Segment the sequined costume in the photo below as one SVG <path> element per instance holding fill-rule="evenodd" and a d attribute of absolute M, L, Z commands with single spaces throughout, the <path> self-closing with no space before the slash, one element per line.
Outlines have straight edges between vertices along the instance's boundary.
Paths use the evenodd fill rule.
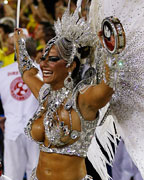
<path fill-rule="evenodd" d="M 38 142 L 40 145 L 40 150 L 44 152 L 53 153 L 64 154 L 69 155 L 73 155 L 86 158 L 87 154 L 88 148 L 91 142 L 96 126 L 98 122 L 98 116 L 95 120 L 91 121 L 88 121 L 84 120 L 84 119 L 80 113 L 77 106 L 77 100 L 76 102 L 77 96 L 75 96 L 74 102 L 71 108 L 73 108 L 79 115 L 81 123 L 81 131 L 73 130 L 70 131 L 67 126 L 64 125 L 64 122 L 59 122 L 59 125 L 57 126 L 53 125 L 53 130 L 50 129 L 50 132 L 47 126 L 47 122 L 48 118 L 46 114 L 45 119 L 47 120 L 44 122 L 45 128 L 45 133 L 48 138 L 50 141 L 50 143 L 48 147 L 45 147 L 43 142 Z M 39 107 L 37 112 L 35 113 L 33 118 L 29 121 L 27 128 L 26 127 L 25 132 L 30 138 L 31 136 L 31 128 L 32 124 L 39 116 L 43 110 L 43 101 L 49 94 L 50 89 L 49 91 L 50 86 L 48 84 L 44 84 L 41 89 L 39 95 L 39 99 L 40 107 Z M 70 145 L 63 147 L 61 146 L 65 145 L 60 139 L 62 138 L 61 133 L 60 135 L 61 129 L 63 129 L 65 133 L 65 137 L 66 135 L 70 135 L 72 140 L 77 139 L 77 141 Z M 55 145 L 56 146 L 55 148 L 51 148 L 51 145 Z M 50 99 L 51 97 L 49 96 L 48 98 Z M 67 104 L 66 102 L 65 106 Z"/>
<path fill-rule="evenodd" d="M 114 16 L 120 19 L 123 26 L 125 30 L 126 36 L 126 48 L 122 53 L 118 55 L 118 59 L 122 61 L 122 70 L 119 75 L 119 81 L 116 86 L 115 92 L 110 103 L 111 112 L 106 115 L 114 115 L 109 118 L 109 124 L 114 118 L 120 136 L 124 139 L 127 150 L 140 171 L 143 178 L 144 178 L 144 155 L 143 157 L 144 147 L 143 135 L 144 129 L 144 66 L 144 9 L 144 1 L 142 0 L 134 1 L 136 0 L 126 0 L 122 1 L 118 0 L 93 0 L 91 4 L 90 16 L 92 17 L 92 24 L 94 32 L 98 32 L 101 28 L 101 22 L 105 17 Z M 106 148 L 111 146 L 109 141 L 107 137 L 109 137 L 109 132 L 115 133 L 112 129 L 112 124 L 110 127 L 107 121 L 104 126 L 96 129 L 96 135 L 99 140 L 101 144 L 109 155 L 109 162 L 100 152 L 98 156 L 98 150 L 94 152 L 91 148 L 88 154 L 91 161 L 101 176 L 103 180 L 110 178 L 105 170 L 104 171 L 105 166 L 104 164 L 112 162 L 112 157 L 109 153 L 113 151 L 108 148 Z M 99 149 L 97 142 L 93 142 L 96 143 L 92 148 Z M 99 155 L 99 163 L 96 162 Z M 105 135 L 101 136 L 101 132 L 103 135 L 105 131 Z M 101 167 L 98 165 L 101 164 Z"/>
<path fill-rule="evenodd" d="M 134 117 L 139 116 L 139 127 L 142 123 L 143 111 L 143 83 L 144 79 L 143 54 L 143 40 L 144 38 L 142 32 L 144 29 L 141 18 L 137 18 L 142 16 L 142 0 L 139 0 L 139 4 L 134 0 L 131 7 L 131 1 L 120 2 L 120 0 L 107 0 L 103 1 L 99 0 L 91 0 L 90 16 L 87 22 L 84 18 L 80 18 L 79 15 L 82 0 L 78 0 L 76 9 L 73 15 L 69 13 L 70 1 L 68 7 L 61 20 L 58 20 L 55 24 L 56 37 L 49 41 L 42 59 L 45 60 L 52 46 L 56 45 L 60 55 L 67 63 L 67 67 L 69 67 L 76 55 L 80 60 L 82 64 L 78 48 L 91 46 L 95 52 L 95 57 L 93 57 L 93 50 L 90 54 L 89 59 L 90 68 L 81 81 L 75 84 L 75 88 L 68 81 L 63 83 L 69 88 L 63 88 L 57 91 L 51 91 L 51 87 L 46 84 L 41 88 L 39 95 L 39 108 L 30 121 L 25 131 L 27 135 L 31 136 L 30 133 L 33 122 L 42 115 L 45 110 L 46 113 L 44 119 L 45 135 L 49 140 L 49 146 L 45 148 L 43 142 L 38 142 L 40 146 L 40 150 L 45 152 L 72 155 L 82 157 L 86 157 L 87 152 L 96 127 L 96 135 L 98 140 L 108 154 L 109 160 L 103 155 L 101 148 L 97 142 L 95 142 L 95 149 L 89 150 L 88 155 L 92 163 L 103 180 L 108 180 L 109 176 L 106 169 L 106 164 L 112 162 L 113 156 L 110 140 L 116 143 L 117 134 L 115 132 L 113 125 L 109 128 L 109 124 L 114 122 L 105 121 L 105 118 L 98 121 L 98 118 L 88 123 L 81 115 L 77 106 L 77 97 L 78 93 L 82 93 L 83 90 L 95 85 L 103 79 L 107 85 L 114 89 L 115 93 L 110 103 L 110 107 L 107 114 L 112 114 L 118 119 L 119 123 L 124 131 L 121 135 L 125 141 L 127 146 L 131 148 L 129 151 L 133 158 L 137 160 L 137 164 L 143 174 L 143 165 L 141 161 L 142 155 L 135 154 L 134 148 L 130 145 L 128 140 L 124 137 L 128 136 L 133 139 L 136 138 L 135 142 L 141 154 L 142 145 L 139 141 L 144 126 L 139 128 L 139 132 L 134 133 L 136 126 Z M 120 19 L 124 27 L 126 33 L 127 45 L 124 51 L 116 56 L 115 55 L 111 55 L 103 49 L 97 34 L 101 29 L 101 22 L 105 17 L 114 15 Z M 20 57 L 20 70 L 22 75 L 27 70 L 34 67 L 32 62 L 29 58 L 24 49 L 24 42 L 21 38 L 19 42 Z M 60 122 L 57 113 L 57 109 L 62 105 L 69 114 L 70 128 L 65 125 L 64 122 Z M 71 113 L 72 108 L 79 115 L 81 126 L 81 131 L 72 130 Z M 140 12 L 134 20 L 125 17 L 127 12 L 131 18 L 133 10 L 136 6 Z M 70 136 L 71 139 L 76 141 L 70 145 L 66 142 L 61 141 L 62 136 Z M 109 69 L 109 78 L 106 77 L 105 63 Z M 43 105 L 46 101 L 48 96 L 48 100 L 46 108 Z M 54 113 L 57 117 L 57 121 L 54 120 Z M 129 7 L 134 8 L 132 10 L 129 8 L 129 13 L 127 9 Z M 139 42 L 140 43 L 135 43 L 135 39 Z M 34 180 L 36 179 L 34 170 Z M 68 78 L 72 77 L 69 73 Z M 91 23 L 93 27 L 93 31 L 92 32 Z M 54 148 L 50 148 L 53 144 Z M 123 10 L 124 13 L 120 12 Z"/>

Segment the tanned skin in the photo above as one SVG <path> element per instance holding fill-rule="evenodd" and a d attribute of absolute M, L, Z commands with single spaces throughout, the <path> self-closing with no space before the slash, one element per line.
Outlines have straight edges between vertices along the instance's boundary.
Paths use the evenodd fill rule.
<path fill-rule="evenodd" d="M 36 173 L 38 179 L 41 180 L 81 180 L 87 174 L 86 169 L 85 163 L 85 159 L 80 157 L 74 156 L 66 155 L 51 153 L 40 152 L 39 160 Z M 56 62 L 49 61 L 49 57 L 54 56 L 58 56 L 58 52 L 56 46 L 53 46 L 50 51 L 46 60 L 41 62 L 40 64 L 43 75 L 43 81 L 40 80 L 37 75 L 37 69 L 33 68 L 29 70 L 24 72 L 23 77 L 24 82 L 26 83 L 33 93 L 36 98 L 38 97 L 39 91 L 42 85 L 46 83 L 50 84 L 53 90 L 58 90 L 64 86 L 64 80 L 67 76 L 68 72 L 72 72 L 76 66 L 75 62 L 72 63 L 70 67 L 66 68 L 66 62 L 62 59 Z M 87 89 L 83 94 L 79 93 L 77 103 L 80 111 L 84 119 L 91 121 L 95 119 L 97 114 L 98 110 L 106 105 L 110 100 L 113 93 L 113 89 L 106 85 L 103 80 L 99 85 L 92 86 Z M 45 135 L 43 122 L 45 111 L 42 116 L 33 123 L 32 128 L 31 134 L 33 138 L 37 141 L 43 141 L 45 146 L 48 146 L 49 142 Z M 72 129 L 79 131 L 81 130 L 81 125 L 79 117 L 77 113 L 73 109 L 71 110 L 72 120 Z M 61 121 L 65 121 L 63 122 L 70 127 L 69 115 L 62 105 L 58 109 L 57 113 Z M 19 36 L 16 30 L 15 35 L 15 40 L 18 58 L 19 59 L 18 43 L 18 39 L 22 36 L 20 32 Z M 70 144 L 75 143 L 68 135 L 66 138 L 61 140 Z M 106 65 L 106 78 L 109 78 L 108 74 L 109 70 Z M 53 119 L 56 119 L 55 115 Z M 46 104 L 43 105 L 46 106 Z"/>

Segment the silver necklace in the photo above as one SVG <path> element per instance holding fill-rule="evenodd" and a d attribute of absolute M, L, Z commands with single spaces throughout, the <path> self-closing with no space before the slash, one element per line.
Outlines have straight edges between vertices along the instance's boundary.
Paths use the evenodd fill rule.
<path fill-rule="evenodd" d="M 63 131 L 64 135 L 68 135 L 70 132 L 67 125 L 65 127 L 64 122 L 60 122 L 58 115 L 57 110 L 60 106 L 60 105 L 64 105 L 64 100 L 69 96 L 72 91 L 64 87 L 59 90 L 54 91 L 50 90 L 48 97 L 47 110 L 46 114 L 44 118 L 44 122 L 45 132 L 46 135 L 49 140 L 50 144 L 57 145 L 64 145 L 64 143 L 60 142 L 61 133 L 61 129 Z M 54 120 L 54 114 L 56 115 L 57 119 L 58 120 Z"/>

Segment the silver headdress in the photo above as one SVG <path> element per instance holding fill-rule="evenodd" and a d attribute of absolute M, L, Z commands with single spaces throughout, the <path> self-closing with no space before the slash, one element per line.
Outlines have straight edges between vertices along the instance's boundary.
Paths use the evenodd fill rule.
<path fill-rule="evenodd" d="M 44 57 L 47 55 L 50 49 L 54 44 L 56 45 L 61 57 L 66 61 L 67 61 L 68 65 L 69 66 L 72 62 L 75 56 L 80 57 L 80 55 L 78 52 L 78 48 L 88 46 L 92 47 L 95 46 L 96 42 L 96 36 L 92 31 L 89 21 L 90 20 L 85 20 L 85 18 L 79 16 L 81 8 L 82 0 L 78 0 L 76 9 L 74 13 L 72 15 L 70 12 L 70 0 L 69 1 L 68 7 L 66 10 L 64 14 L 61 19 L 62 20 L 58 19 L 58 21 L 54 24 L 56 35 L 56 36 L 47 43 L 47 47 L 45 52 Z"/>

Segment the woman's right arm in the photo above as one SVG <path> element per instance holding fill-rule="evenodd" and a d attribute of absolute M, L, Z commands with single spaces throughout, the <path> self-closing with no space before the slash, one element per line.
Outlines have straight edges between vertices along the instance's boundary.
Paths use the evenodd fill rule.
<path fill-rule="evenodd" d="M 27 85 L 30 89 L 36 98 L 38 98 L 40 87 L 44 84 L 42 80 L 41 81 L 38 75 L 38 70 L 34 65 L 34 64 L 33 60 L 32 60 L 27 52 L 26 48 L 25 39 L 26 39 L 24 35 L 23 34 L 22 29 L 18 29 L 16 30 L 15 31 L 15 43 L 17 58 L 18 63 L 19 67 L 19 70 L 23 79 L 23 80 Z"/>

